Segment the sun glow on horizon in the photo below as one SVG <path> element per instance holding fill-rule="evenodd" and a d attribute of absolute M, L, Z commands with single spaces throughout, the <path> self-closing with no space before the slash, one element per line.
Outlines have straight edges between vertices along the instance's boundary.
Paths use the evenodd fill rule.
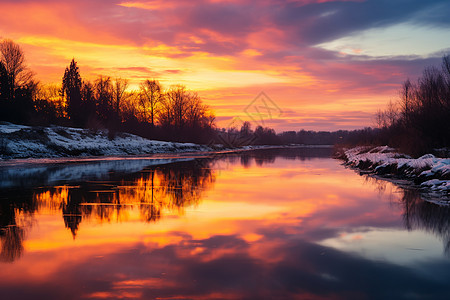
<path fill-rule="evenodd" d="M 192 2 L 174 1 L 67 1 L 63 3 L 53 0 L 40 1 L 27 0 L 19 2 L 1 1 L 0 8 L 4 13 L 0 25 L 0 37 L 13 39 L 24 48 L 27 62 L 42 83 L 60 83 L 65 68 L 73 57 L 79 63 L 82 79 L 93 80 L 99 75 L 127 78 L 135 90 L 144 79 L 157 79 L 166 87 L 176 84 L 183 84 L 189 89 L 199 91 L 205 102 L 216 110 L 219 120 L 242 114 L 242 110 L 263 90 L 285 111 L 294 112 L 271 122 L 277 131 L 307 129 L 324 130 L 351 129 L 371 126 L 375 111 L 396 96 L 401 83 L 407 78 L 416 78 L 425 66 L 439 61 L 441 55 L 450 50 L 450 42 L 443 38 L 450 25 L 438 18 L 434 22 L 426 12 L 439 16 L 442 6 L 429 2 L 425 11 L 420 5 L 409 7 L 410 15 L 399 19 L 387 12 L 398 8 L 398 4 L 376 4 L 371 1 L 342 3 L 335 1 L 266 1 L 258 3 L 251 2 L 199 0 Z M 346 24 L 343 20 L 353 15 L 363 16 Z M 387 14 L 374 15 L 372 6 Z M 346 122 L 335 116 L 345 115 Z"/>

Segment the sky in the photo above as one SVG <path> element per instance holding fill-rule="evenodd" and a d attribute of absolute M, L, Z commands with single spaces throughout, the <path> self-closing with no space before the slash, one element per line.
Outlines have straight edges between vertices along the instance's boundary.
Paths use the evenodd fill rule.
<path fill-rule="evenodd" d="M 9 38 L 20 44 L 26 55 L 27 63 L 42 83 L 60 83 L 66 66 L 73 57 L 78 62 L 82 78 L 90 81 L 101 75 L 131 79 L 131 88 L 137 88 L 143 79 L 158 79 L 166 88 L 174 84 L 183 84 L 189 89 L 198 91 L 204 101 L 215 111 L 219 127 L 229 127 L 248 119 L 254 126 L 261 125 L 275 128 L 278 132 L 286 130 L 324 130 L 355 129 L 375 125 L 373 114 L 391 100 L 396 101 L 402 83 L 407 77 L 416 80 L 426 66 L 439 65 L 443 55 L 450 53 L 450 0 L 358 0 L 354 1 L 312 0 L 39 0 L 0 0 L 0 38 Z"/>

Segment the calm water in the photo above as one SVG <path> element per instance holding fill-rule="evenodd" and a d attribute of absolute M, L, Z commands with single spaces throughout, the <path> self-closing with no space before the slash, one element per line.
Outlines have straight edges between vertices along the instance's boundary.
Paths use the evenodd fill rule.
<path fill-rule="evenodd" d="M 415 191 L 405 191 L 389 183 L 362 176 L 342 166 L 340 161 L 331 159 L 328 148 L 262 151 L 197 159 L 185 157 L 180 161 L 135 159 L 129 160 L 110 159 L 97 161 L 0 167 L 0 230 L 1 246 L 0 269 L 0 299 L 8 299 L 318 299 L 447 299 L 450 292 L 450 210 L 422 201 Z"/>

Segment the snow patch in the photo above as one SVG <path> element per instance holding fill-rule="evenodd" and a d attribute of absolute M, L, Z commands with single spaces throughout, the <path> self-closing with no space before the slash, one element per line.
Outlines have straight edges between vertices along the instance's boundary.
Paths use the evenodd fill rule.
<path fill-rule="evenodd" d="M 377 147 L 370 147 L 362 146 L 354 148 L 345 151 L 344 156 L 347 165 L 372 172 L 378 175 L 391 177 L 406 178 L 413 181 L 422 188 L 436 192 L 440 192 L 443 197 L 450 198 L 450 158 L 438 158 L 431 154 L 427 154 L 415 159 L 403 154 L 394 151 L 396 150 L 387 146 Z"/>
<path fill-rule="evenodd" d="M 12 123 L 0 123 L 0 159 L 37 158 L 102 156 L 137 155 L 160 153 L 173 153 L 207 151 L 212 151 L 210 147 L 189 143 L 178 143 L 150 140 L 134 135 L 126 133 L 119 133 L 113 137 L 110 136 L 107 130 L 101 130 L 95 131 L 87 129 L 73 128 L 59 126 L 43 127 L 35 127 L 11 124 Z"/>

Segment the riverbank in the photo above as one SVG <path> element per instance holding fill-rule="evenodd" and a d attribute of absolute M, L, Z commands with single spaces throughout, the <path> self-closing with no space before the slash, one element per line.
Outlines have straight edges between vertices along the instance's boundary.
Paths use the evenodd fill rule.
<path fill-rule="evenodd" d="M 372 174 L 387 179 L 407 180 L 429 194 L 440 200 L 446 201 L 450 200 L 450 158 L 438 158 L 431 154 L 427 154 L 417 158 L 413 158 L 407 155 L 396 152 L 395 149 L 385 146 L 378 147 L 368 146 L 361 146 L 345 150 L 339 153 L 339 157 L 345 161 L 345 165 L 358 169 L 367 174 Z"/>
<path fill-rule="evenodd" d="M 55 160 L 69 158 L 79 159 L 92 158 L 143 156 L 157 154 L 172 154 L 191 153 L 195 154 L 204 153 L 209 155 L 262 149 L 285 148 L 332 148 L 332 145 L 305 145 L 301 144 L 277 145 L 251 145 L 236 147 L 228 147 L 220 144 L 208 145 L 202 145 L 191 143 L 182 143 L 151 140 L 127 133 L 117 133 L 113 135 L 106 130 L 98 130 L 75 128 L 59 126 L 42 127 L 19 125 L 0 121 L 0 161 L 39 159 L 50 159 Z"/>
<path fill-rule="evenodd" d="M 190 143 L 179 143 L 150 140 L 134 135 L 126 133 L 119 133 L 112 135 L 106 130 L 95 130 L 65 127 L 60 126 L 38 127 L 19 125 L 8 123 L 0 123 L 0 159 L 46 158 L 71 157 L 104 156 L 142 155 L 149 154 L 212 151 L 211 147 Z"/>

